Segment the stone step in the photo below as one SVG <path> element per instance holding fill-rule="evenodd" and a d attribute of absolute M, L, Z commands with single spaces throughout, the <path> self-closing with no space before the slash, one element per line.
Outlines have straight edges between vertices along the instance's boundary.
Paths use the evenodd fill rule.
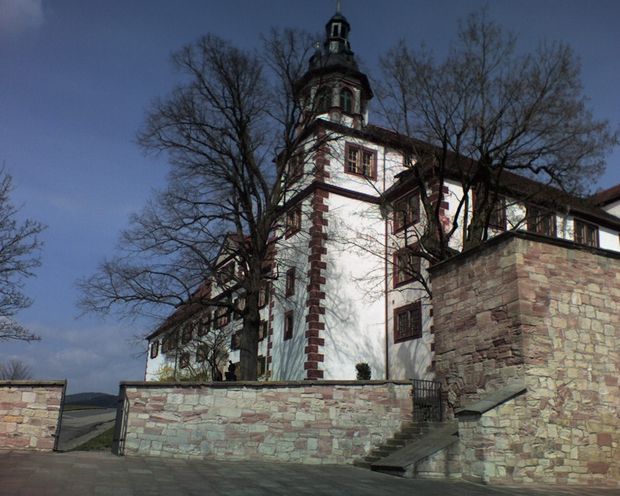
<path fill-rule="evenodd" d="M 363 460 L 354 460 L 353 465 L 359 468 L 361 468 L 369 470 L 371 469 L 372 462 L 365 459 L 361 459 Z"/>
<path fill-rule="evenodd" d="M 380 459 L 385 457 L 399 450 L 399 448 L 395 447 L 382 447 L 371 450 L 370 455 L 374 457 L 379 457 Z"/>
<path fill-rule="evenodd" d="M 364 463 L 367 462 L 372 464 L 382 459 L 381 458 L 381 457 L 369 455 L 367 455 L 363 460 Z"/>
<path fill-rule="evenodd" d="M 379 471 L 393 475 L 403 475 L 406 471 L 408 467 L 420 460 L 457 441 L 458 441 L 458 422 L 446 422 L 434 429 L 426 436 L 391 454 L 384 457 L 379 461 L 372 463 L 371 469 L 375 471 Z"/>
<path fill-rule="evenodd" d="M 398 432 L 393 435 L 392 439 L 401 440 L 405 440 L 412 439 L 415 437 L 422 435 L 421 433 L 415 433 L 417 434 L 410 433 Z"/>
<path fill-rule="evenodd" d="M 415 427 L 411 426 L 413 427 L 404 427 L 399 430 L 399 433 L 407 434 L 411 434 L 415 435 L 416 434 L 421 434 L 424 430 L 423 428 L 419 427 Z"/>

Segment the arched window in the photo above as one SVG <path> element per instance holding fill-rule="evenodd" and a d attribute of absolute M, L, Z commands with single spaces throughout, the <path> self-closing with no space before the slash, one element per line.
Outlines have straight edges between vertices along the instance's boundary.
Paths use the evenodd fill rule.
<path fill-rule="evenodd" d="M 322 113 L 328 112 L 331 107 L 332 103 L 332 97 L 331 88 L 327 87 L 321 87 L 317 92 L 316 98 L 317 106 L 316 104 L 317 113 L 321 114 Z"/>
<path fill-rule="evenodd" d="M 352 113 L 353 109 L 353 96 L 352 91 L 347 88 L 343 88 L 340 93 L 340 106 L 343 112 Z"/>

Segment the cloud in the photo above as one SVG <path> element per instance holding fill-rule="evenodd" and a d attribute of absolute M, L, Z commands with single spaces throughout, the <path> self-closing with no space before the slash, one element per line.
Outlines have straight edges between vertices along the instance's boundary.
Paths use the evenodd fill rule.
<path fill-rule="evenodd" d="M 117 393 L 119 382 L 123 380 L 143 380 L 145 356 L 137 357 L 133 356 L 144 348 L 132 346 L 127 340 L 132 336 L 125 327 L 110 325 L 82 325 L 78 323 L 50 326 L 35 322 L 28 322 L 27 327 L 42 337 L 42 341 L 32 344 L 3 342 L 0 351 L 0 362 L 15 358 L 20 359 L 33 370 L 36 379 L 50 380 L 55 379 L 68 379 L 68 393 L 95 391 Z"/>
<path fill-rule="evenodd" d="M 0 35 L 15 35 L 39 28 L 44 23 L 45 19 L 43 5 L 43 0 L 0 0 Z"/>

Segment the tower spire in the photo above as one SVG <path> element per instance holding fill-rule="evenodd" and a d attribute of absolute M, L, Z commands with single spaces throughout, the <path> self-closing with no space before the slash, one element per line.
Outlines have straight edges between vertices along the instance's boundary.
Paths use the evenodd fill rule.
<path fill-rule="evenodd" d="M 341 14 L 341 0 L 337 0 L 337 14 Z"/>

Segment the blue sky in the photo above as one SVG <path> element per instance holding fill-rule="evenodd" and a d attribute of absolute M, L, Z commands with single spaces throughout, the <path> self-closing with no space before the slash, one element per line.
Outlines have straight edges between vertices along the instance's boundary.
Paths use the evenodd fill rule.
<path fill-rule="evenodd" d="M 319 33 L 335 10 L 336 0 L 105 0 L 0 0 L 0 159 L 12 173 L 17 188 L 13 195 L 15 203 L 24 205 L 19 216 L 45 222 L 43 263 L 36 278 L 26 282 L 26 293 L 36 300 L 33 306 L 17 315 L 21 323 L 43 336 L 41 343 L 0 343 L 0 361 L 15 357 L 30 365 L 39 379 L 69 379 L 69 393 L 84 391 L 117 392 L 119 380 L 142 380 L 145 358 L 131 356 L 142 351 L 142 346 L 130 345 L 131 338 L 151 331 L 148 321 L 129 324 L 113 318 L 78 317 L 76 279 L 92 274 L 103 257 L 112 256 L 119 231 L 127 225 L 128 216 L 142 207 L 153 189 L 163 186 L 168 168 L 164 158 L 145 157 L 133 141 L 151 99 L 167 94 L 178 81 L 169 64 L 169 54 L 206 33 L 214 33 L 247 48 L 258 45 L 261 35 L 273 27 L 292 27 Z M 497 0 L 493 2 L 456 0 L 342 0 L 342 11 L 352 25 L 351 44 L 358 58 L 372 74 L 379 56 L 402 38 L 415 47 L 423 42 L 441 55 L 456 32 L 457 20 L 488 3 L 491 18 L 519 36 L 519 49 L 532 51 L 541 39 L 566 41 L 582 61 L 584 89 L 596 118 L 608 119 L 617 127 L 620 120 L 620 3 L 616 0 Z M 599 185 L 605 188 L 620 182 L 620 151 L 608 158 L 608 170 Z"/>

